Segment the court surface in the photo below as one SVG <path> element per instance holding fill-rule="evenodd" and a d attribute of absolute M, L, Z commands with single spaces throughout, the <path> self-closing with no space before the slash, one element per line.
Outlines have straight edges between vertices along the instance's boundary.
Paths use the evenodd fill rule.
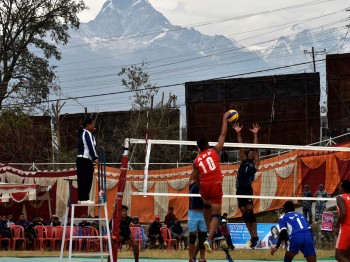
<path fill-rule="evenodd" d="M 59 257 L 0 257 L 0 262 L 59 262 Z M 140 258 L 139 261 L 146 262 L 186 262 L 189 260 L 180 259 L 176 259 L 148 258 Z M 96 257 L 92 258 L 84 258 L 74 257 L 76 258 L 72 258 L 72 262 L 88 262 L 101 261 L 101 259 Z M 233 260 L 236 262 L 259 262 L 263 261 L 266 262 L 270 262 L 267 260 Z M 118 262 L 134 262 L 134 259 L 129 258 L 127 259 L 118 259 Z M 217 262 L 227 262 L 227 260 L 211 259 L 207 259 L 208 262 L 212 261 Z M 317 259 L 323 262 L 330 262 L 335 260 L 323 259 Z M 68 260 L 68 258 L 63 258 L 63 262 L 69 261 Z M 295 261 L 305 261 L 305 259 L 301 260 L 292 260 Z M 270 260 L 274 262 L 279 261 L 277 260 Z M 108 261 L 105 258 L 104 261 Z"/>

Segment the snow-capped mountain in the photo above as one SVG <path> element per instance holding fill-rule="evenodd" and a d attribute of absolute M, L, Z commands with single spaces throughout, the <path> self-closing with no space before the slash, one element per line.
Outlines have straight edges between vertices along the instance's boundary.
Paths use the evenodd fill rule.
<path fill-rule="evenodd" d="M 87 106 L 90 111 L 101 111 L 124 110 L 130 107 L 130 98 L 132 94 L 126 93 L 117 74 L 122 67 L 127 67 L 145 60 L 148 64 L 146 71 L 150 76 L 150 81 L 161 87 L 160 91 L 177 95 L 179 106 L 184 105 L 184 82 L 231 76 L 251 77 L 253 72 L 275 67 L 305 62 L 310 60 L 304 50 L 311 51 L 312 46 L 318 51 L 332 48 L 340 41 L 338 33 L 334 30 L 311 31 L 300 26 L 291 28 L 286 34 L 278 39 L 263 52 L 249 50 L 235 41 L 221 35 L 211 36 L 205 35 L 192 28 L 184 28 L 172 24 L 146 0 L 107 0 L 94 20 L 87 23 L 83 23 L 78 31 L 71 31 L 71 38 L 69 44 L 61 49 L 63 58 L 58 65 L 58 73 L 63 94 L 67 97 L 79 97 L 74 100 L 68 100 L 64 110 L 71 112 L 82 111 L 82 106 Z M 299 68 L 291 70 L 261 73 L 259 75 L 266 75 L 286 73 L 295 73 Z M 100 95 L 111 93 L 107 96 Z"/>

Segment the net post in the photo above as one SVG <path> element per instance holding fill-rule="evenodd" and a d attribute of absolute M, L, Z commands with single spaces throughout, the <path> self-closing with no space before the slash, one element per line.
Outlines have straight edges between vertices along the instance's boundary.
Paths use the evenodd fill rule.
<path fill-rule="evenodd" d="M 120 228 L 120 220 L 121 208 L 126 181 L 126 177 L 128 165 L 129 140 L 130 139 L 125 139 L 124 144 L 122 157 L 121 164 L 121 170 L 118 183 L 118 187 L 117 192 L 115 204 L 112 221 L 113 221 L 112 238 L 113 239 L 114 239 L 112 247 L 113 261 L 111 262 L 116 262 L 117 260 L 119 244 L 118 243 Z"/>
<path fill-rule="evenodd" d="M 150 157 L 151 148 L 152 144 L 152 140 L 148 140 L 148 142 L 146 148 L 145 164 L 144 171 L 144 177 L 143 194 L 145 195 L 147 194 L 147 190 L 148 176 Z"/>

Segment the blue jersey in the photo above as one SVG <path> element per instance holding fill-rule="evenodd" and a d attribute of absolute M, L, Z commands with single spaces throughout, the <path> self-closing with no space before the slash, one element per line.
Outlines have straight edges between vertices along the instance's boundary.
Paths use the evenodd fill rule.
<path fill-rule="evenodd" d="M 237 188 L 250 186 L 254 180 L 255 178 L 255 174 L 257 170 L 254 165 L 254 161 L 250 159 L 247 159 L 243 160 L 239 168 L 237 176 L 236 185 Z"/>
<path fill-rule="evenodd" d="M 310 230 L 310 226 L 306 219 L 302 214 L 295 212 L 289 212 L 281 216 L 279 220 L 279 224 L 280 230 L 285 229 L 286 229 L 289 234 L 290 238 L 291 237 L 295 234 L 304 231 L 308 231 Z"/>
<path fill-rule="evenodd" d="M 203 201 L 201 197 L 189 197 L 189 209 L 191 210 L 195 210 L 199 209 L 202 210 L 204 205 Z M 199 186 L 195 183 L 193 183 L 189 185 L 189 190 L 190 194 L 199 194 L 200 190 Z"/>

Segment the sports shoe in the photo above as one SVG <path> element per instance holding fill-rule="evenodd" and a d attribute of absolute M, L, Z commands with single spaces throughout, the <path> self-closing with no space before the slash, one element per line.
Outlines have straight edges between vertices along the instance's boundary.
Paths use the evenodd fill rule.
<path fill-rule="evenodd" d="M 253 250 L 255 248 L 259 240 L 259 238 L 257 237 L 253 237 L 251 240 L 250 248 L 251 247 Z"/>
<path fill-rule="evenodd" d="M 206 259 L 199 259 L 199 262 L 206 262 Z"/>
<path fill-rule="evenodd" d="M 211 242 L 210 240 L 206 240 L 204 243 L 205 248 L 208 253 L 212 253 Z"/>
<path fill-rule="evenodd" d="M 189 262 L 194 262 L 194 260 L 193 259 L 189 259 Z"/>
<path fill-rule="evenodd" d="M 234 261 L 230 255 L 227 255 L 226 258 L 229 262 L 234 262 Z"/>

